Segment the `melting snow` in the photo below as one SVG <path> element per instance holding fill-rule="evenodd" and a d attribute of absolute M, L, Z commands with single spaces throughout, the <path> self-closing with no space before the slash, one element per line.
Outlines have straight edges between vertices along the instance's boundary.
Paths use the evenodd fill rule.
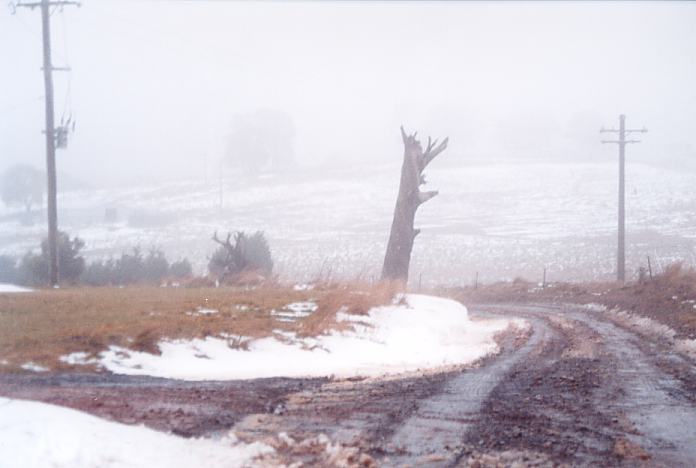
<path fill-rule="evenodd" d="M 356 316 L 340 313 L 337 319 L 351 322 L 353 330 L 336 332 L 313 338 L 301 338 L 289 333 L 276 337 L 270 337 L 248 341 L 247 349 L 233 349 L 225 339 L 209 337 L 205 339 L 163 341 L 159 343 L 161 354 L 157 355 L 114 346 L 99 354 L 101 365 L 116 374 L 147 375 L 188 380 L 235 379 L 246 379 L 279 376 L 295 377 L 332 375 L 346 377 L 358 375 L 369 376 L 403 372 L 449 365 L 470 363 L 499 349 L 492 337 L 507 327 L 511 321 L 502 319 L 471 322 L 464 306 L 453 300 L 421 295 L 406 295 L 405 304 L 374 308 L 366 315 Z"/>
<path fill-rule="evenodd" d="M 72 365 L 83 365 L 99 363 L 95 358 L 89 358 L 89 354 L 85 352 L 75 352 L 70 354 L 61 356 L 59 359 L 62 362 Z"/>
<path fill-rule="evenodd" d="M 130 426 L 101 419 L 75 410 L 38 402 L 0 398 L 0 468 L 29 467 L 81 468 L 102 467 L 119 468 L 123 467 L 146 468 L 165 467 L 169 468 L 202 466 L 209 467 L 234 467 L 249 466 L 254 457 L 273 452 L 272 448 L 260 443 L 240 444 L 233 435 L 215 441 L 204 439 L 186 439 L 152 430 L 142 426 Z"/>
<path fill-rule="evenodd" d="M 45 372 L 49 370 L 48 368 L 44 367 L 33 362 L 26 362 L 20 366 L 22 369 L 35 372 Z"/>
<path fill-rule="evenodd" d="M 32 290 L 27 288 L 25 288 L 11 284 L 4 283 L 0 283 L 0 293 L 15 293 L 32 292 Z"/>
<path fill-rule="evenodd" d="M 317 310 L 317 304 L 311 301 L 307 301 L 305 302 L 298 302 L 289 304 L 285 306 L 280 310 L 272 310 L 270 315 L 276 316 L 278 321 L 292 322 L 300 318 L 307 317 Z"/>
<path fill-rule="evenodd" d="M 186 312 L 186 315 L 195 316 L 204 315 L 208 315 L 217 314 L 219 311 L 215 309 L 205 308 L 201 307 L 197 307 L 195 311 L 190 311 Z"/>

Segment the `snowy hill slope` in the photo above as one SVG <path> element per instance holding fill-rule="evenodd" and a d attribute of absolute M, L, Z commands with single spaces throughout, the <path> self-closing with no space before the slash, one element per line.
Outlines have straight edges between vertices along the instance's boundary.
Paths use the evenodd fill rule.
<path fill-rule="evenodd" d="M 209 241 L 213 230 L 266 230 L 280 275 L 297 280 L 309 280 L 320 274 L 346 277 L 379 275 L 398 183 L 399 165 L 331 172 L 310 172 L 263 177 L 250 182 L 229 178 L 224 181 L 221 207 L 219 185 L 196 181 L 109 190 L 75 191 L 59 195 L 60 227 L 87 240 L 86 254 L 91 257 L 114 255 L 139 243 L 144 249 L 154 244 L 163 247 L 171 259 L 187 255 L 201 272 L 215 246 Z M 412 280 L 421 275 L 423 283 L 468 284 L 478 271 L 483 282 L 522 276 L 538 280 L 545 265 L 551 280 L 610 279 L 614 268 L 617 175 L 615 164 L 570 164 L 528 163 L 479 165 L 443 168 L 436 165 L 428 169 L 428 188 L 440 190 L 440 195 L 420 210 L 415 224 L 423 229 L 414 247 Z M 631 163 L 627 168 L 627 268 L 632 275 L 650 254 L 658 266 L 679 258 L 693 262 L 696 218 L 696 175 Z M 46 230 L 42 222 L 28 227 L 6 209 L 0 219 L 0 254 L 19 254 L 36 245 Z M 115 214 L 115 220 L 104 220 L 107 208 Z"/>

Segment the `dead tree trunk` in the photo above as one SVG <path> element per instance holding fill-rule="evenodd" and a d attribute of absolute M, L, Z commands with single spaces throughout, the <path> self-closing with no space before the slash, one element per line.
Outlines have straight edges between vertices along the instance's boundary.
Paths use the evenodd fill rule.
<path fill-rule="evenodd" d="M 401 126 L 401 133 L 404 146 L 404 157 L 402 167 L 400 185 L 389 239 L 382 272 L 382 279 L 407 281 L 411 254 L 414 240 L 420 229 L 414 229 L 414 220 L 416 211 L 420 205 L 437 195 L 438 191 L 421 191 L 419 187 L 425 183 L 425 178 L 422 172 L 435 157 L 447 148 L 448 137 L 438 145 L 437 140 L 433 141 L 429 138 L 425 152 L 416 137 L 416 132 L 412 135 L 407 135 Z"/>

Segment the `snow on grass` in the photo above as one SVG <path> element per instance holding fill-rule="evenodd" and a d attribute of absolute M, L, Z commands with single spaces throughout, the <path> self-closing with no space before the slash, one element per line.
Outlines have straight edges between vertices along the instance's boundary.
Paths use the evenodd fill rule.
<path fill-rule="evenodd" d="M 207 315 L 211 315 L 216 314 L 219 312 L 217 309 L 213 309 L 201 307 L 197 307 L 196 310 L 186 312 L 186 315 L 194 316 Z"/>
<path fill-rule="evenodd" d="M 607 311 L 607 307 L 605 305 L 596 303 L 588 303 L 581 306 L 581 307 L 589 311 L 594 312 L 605 312 Z"/>
<path fill-rule="evenodd" d="M 99 363 L 95 358 L 90 358 L 88 353 L 84 352 L 75 352 L 70 354 L 61 356 L 59 358 L 60 361 L 71 365 L 86 365 Z"/>
<path fill-rule="evenodd" d="M 22 287 L 11 284 L 4 283 L 0 283 L 0 293 L 17 293 L 32 292 L 32 290 L 27 288 Z"/>
<path fill-rule="evenodd" d="M 314 301 L 305 301 L 303 302 L 297 302 L 289 304 L 278 310 L 272 310 L 270 314 L 278 318 L 276 320 L 287 322 L 293 322 L 300 318 L 304 318 L 312 314 L 317 310 L 318 306 Z"/>
<path fill-rule="evenodd" d="M 470 363 L 499 349 L 492 337 L 512 323 L 504 319 L 471 322 L 464 306 L 453 300 L 421 295 L 405 295 L 401 304 L 373 308 L 365 315 L 337 314 L 337 320 L 352 325 L 349 330 L 337 331 L 316 337 L 298 337 L 291 333 L 248 341 L 243 349 L 230 346 L 227 340 L 211 337 L 189 340 L 161 341 L 159 347 L 161 354 L 157 355 L 114 346 L 100 353 L 100 365 L 114 373 L 136 375 L 147 375 L 188 380 L 248 379 L 279 376 L 294 377 L 321 376 L 373 376 Z"/>
<path fill-rule="evenodd" d="M 20 366 L 22 369 L 34 372 L 47 372 L 49 369 L 33 362 L 28 362 L 24 363 Z"/>
<path fill-rule="evenodd" d="M 289 172 L 272 180 L 241 180 L 233 175 L 222 181 L 228 194 L 220 211 L 217 185 L 195 180 L 106 189 L 59 192 L 62 228 L 85 240 L 84 256 L 89 260 L 119 255 L 137 245 L 160 245 L 170 258 L 189 257 L 197 273 L 206 272 L 207 258 L 214 247 L 210 241 L 211 219 L 233 218 L 237 227 L 266 232 L 273 251 L 277 274 L 283 279 L 304 283 L 321 278 L 332 279 L 379 276 L 387 226 L 391 223 L 400 167 L 398 163 L 372 166 L 369 172 L 355 168 L 347 170 Z M 550 278 L 554 281 L 604 279 L 612 278 L 613 264 L 605 260 L 614 253 L 615 213 L 605 194 L 612 193 L 614 164 L 609 162 L 565 163 L 494 161 L 489 164 L 448 165 L 429 169 L 430 182 L 441 191 L 439 199 L 419 215 L 419 226 L 424 227 L 414 247 L 411 270 L 422 275 L 424 285 L 451 284 L 480 273 L 480 282 L 510 280 L 516 277 L 540 278 L 542 265 L 548 265 Z M 632 189 L 626 198 L 633 210 L 626 229 L 643 251 L 654 255 L 657 269 L 676 258 L 690 260 L 696 241 L 693 235 L 693 221 L 696 214 L 696 174 L 689 171 L 674 171 L 636 163 L 629 168 Z M 13 215 L 0 219 L 0 253 L 17 257 L 40 244 L 46 228 L 40 223 L 24 226 Z M 116 207 L 119 219 L 115 224 L 104 220 L 104 207 Z M 629 256 L 628 270 L 638 270 L 642 256 Z M 307 223 L 308 219 L 320 219 L 322 223 Z"/>
<path fill-rule="evenodd" d="M 187 439 L 159 432 L 140 426 L 130 426 L 101 419 L 75 410 L 38 402 L 0 398 L 0 468 L 18 468 L 49 467 L 62 468 L 121 467 L 146 468 L 165 467 L 169 468 L 202 466 L 214 468 L 248 466 L 255 457 L 273 452 L 272 448 L 260 443 L 244 444 L 237 441 L 233 434 L 219 440 Z"/>

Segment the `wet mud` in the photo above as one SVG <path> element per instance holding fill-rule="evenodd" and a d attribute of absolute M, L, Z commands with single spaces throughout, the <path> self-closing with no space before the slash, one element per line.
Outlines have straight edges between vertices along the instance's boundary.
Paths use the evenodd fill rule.
<path fill-rule="evenodd" d="M 573 306 L 511 305 L 494 304 L 471 307 L 472 316 L 512 316 L 526 319 L 531 326 L 528 333 L 511 332 L 500 337 L 501 352 L 472 366 L 386 378 L 354 379 L 267 379 L 219 382 L 192 382 L 101 374 L 0 374 L 0 396 L 31 399 L 72 407 L 123 423 L 140 424 L 186 436 L 212 436 L 232 429 L 242 440 L 277 441 L 281 432 L 298 442 L 325 434 L 331 442 L 353 450 L 355 465 L 414 466 L 696 466 L 696 368 L 694 362 L 659 343 L 640 337 L 599 315 Z M 272 462 L 317 466 L 326 464 L 325 452 L 277 444 L 277 453 Z"/>

